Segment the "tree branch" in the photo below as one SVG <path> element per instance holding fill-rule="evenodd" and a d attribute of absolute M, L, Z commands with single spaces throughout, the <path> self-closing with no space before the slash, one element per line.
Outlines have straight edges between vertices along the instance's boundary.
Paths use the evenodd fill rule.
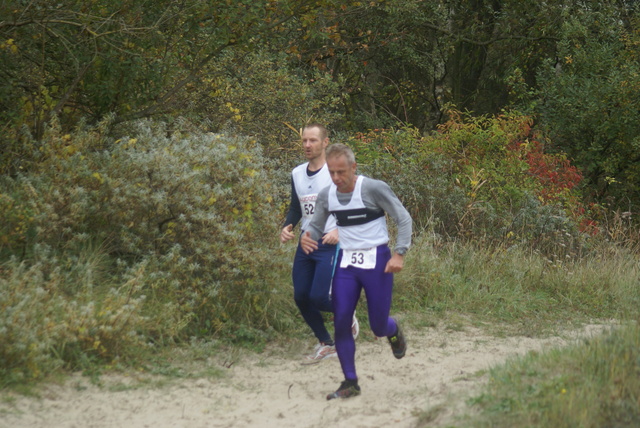
<path fill-rule="evenodd" d="M 520 36 L 515 35 L 513 36 L 498 36 L 488 40 L 477 40 L 461 36 L 457 36 L 451 31 L 433 24 L 424 23 L 423 26 L 433 30 L 456 38 L 460 41 L 479 46 L 487 46 L 503 40 L 514 40 L 535 41 L 546 40 L 559 41 L 559 37 L 545 36 L 536 37 Z"/>

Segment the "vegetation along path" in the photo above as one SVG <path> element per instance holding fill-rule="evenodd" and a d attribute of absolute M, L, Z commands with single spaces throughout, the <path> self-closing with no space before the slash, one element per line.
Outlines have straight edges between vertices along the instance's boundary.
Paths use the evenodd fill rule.
<path fill-rule="evenodd" d="M 75 375 L 60 384 L 50 384 L 40 387 L 35 397 L 4 393 L 0 405 L 0 428 L 125 427 L 185 428 L 212 427 L 272 427 L 289 428 L 333 426 L 340 427 L 419 427 L 456 426 L 456 417 L 474 411 L 467 405 L 467 398 L 478 392 L 487 379 L 487 369 L 514 356 L 568 344 L 577 339 L 598 334 L 604 327 L 600 325 L 589 325 L 578 330 L 563 332 L 547 338 L 511 337 L 490 336 L 473 327 L 452 330 L 444 328 L 415 329 L 408 326 L 409 351 L 403 360 L 394 359 L 385 340 L 376 340 L 366 334 L 359 338 L 356 360 L 359 370 L 362 395 L 351 399 L 326 401 L 325 395 L 335 389 L 342 379 L 337 358 L 314 365 L 301 365 L 300 351 L 280 350 L 231 358 L 220 354 L 210 356 L 205 363 L 223 371 L 223 375 L 149 382 L 144 375 L 102 375 L 98 386 L 85 376 Z"/>

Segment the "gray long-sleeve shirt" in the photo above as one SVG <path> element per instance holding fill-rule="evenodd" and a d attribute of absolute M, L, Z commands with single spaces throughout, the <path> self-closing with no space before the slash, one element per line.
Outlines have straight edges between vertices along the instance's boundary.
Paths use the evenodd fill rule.
<path fill-rule="evenodd" d="M 411 244 L 412 226 L 412 221 L 411 216 L 391 189 L 384 181 L 369 179 L 363 182 L 361 194 L 363 202 L 366 208 L 377 210 L 381 210 L 388 214 L 395 222 L 398 228 L 395 249 L 396 252 L 404 253 L 408 250 Z M 328 208 L 328 194 L 331 186 L 320 191 L 316 201 L 315 212 L 308 229 L 313 239 L 318 240 L 321 238 L 327 218 L 330 214 Z M 351 200 L 353 192 L 345 193 L 337 192 L 337 199 L 342 204 L 346 204 Z"/>

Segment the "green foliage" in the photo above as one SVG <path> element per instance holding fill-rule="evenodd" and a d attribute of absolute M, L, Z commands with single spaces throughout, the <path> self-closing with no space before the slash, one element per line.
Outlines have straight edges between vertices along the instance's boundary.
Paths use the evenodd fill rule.
<path fill-rule="evenodd" d="M 375 129 L 365 133 L 358 133 L 349 140 L 349 144 L 353 147 L 360 172 L 388 182 L 411 214 L 417 230 L 433 226 L 441 234 L 456 235 L 456 225 L 443 223 L 443 219 L 449 218 L 451 211 L 465 205 L 466 197 L 454 184 L 450 172 L 454 166 L 452 160 L 434 151 L 429 151 L 425 146 L 426 139 L 420 136 L 417 130 L 408 127 L 396 130 L 390 129 Z"/>
<path fill-rule="evenodd" d="M 130 317 L 133 329 L 142 329 L 145 339 L 156 343 L 184 339 L 194 335 L 211 335 L 228 329 L 227 322 L 234 326 L 246 325 L 245 331 L 278 329 L 290 322 L 282 312 L 293 306 L 289 294 L 280 291 L 289 260 L 276 239 L 280 212 L 276 199 L 287 191 L 287 183 L 269 175 L 268 162 L 254 140 L 217 134 L 175 134 L 170 136 L 162 123 L 141 122 L 128 129 L 132 136 L 110 141 L 102 137 L 101 128 L 84 128 L 72 134 L 63 134 L 54 126 L 48 130 L 30 174 L 4 179 L 1 192 L 7 214 L 7 230 L 13 232 L 3 237 L 4 255 L 25 254 L 24 269 L 15 264 L 6 268 L 13 279 L 4 284 L 8 292 L 14 288 L 21 272 L 33 270 L 31 288 L 42 287 L 50 274 L 57 278 L 49 293 L 28 292 L 17 301 L 12 293 L 4 307 L 6 314 L 14 313 L 18 305 L 48 305 L 60 313 L 70 304 L 96 308 L 86 322 L 73 311 L 67 315 L 82 328 L 93 328 L 89 320 L 96 320 L 98 329 L 102 318 L 127 309 L 130 301 L 137 301 L 135 311 L 149 318 L 149 322 Z M 99 248 L 108 274 L 102 280 L 83 268 L 86 247 L 94 245 Z M 73 347 L 52 335 L 43 352 L 57 350 L 60 359 L 73 366 L 67 353 L 78 354 Z M 112 352 L 106 344 L 111 338 L 88 336 L 106 348 L 105 355 L 119 352 L 119 347 Z M 26 319 L 48 311 L 23 313 Z M 111 296 L 110 288 L 123 291 Z M 50 249 L 44 255 L 40 248 Z"/>
<path fill-rule="evenodd" d="M 245 342 L 256 348 L 272 331 L 290 327 L 294 307 L 288 291 L 288 255 L 277 245 L 279 206 L 275 201 L 288 190 L 288 183 L 268 174 L 269 166 L 255 140 L 203 133 L 168 135 L 168 130 L 157 122 L 140 122 L 128 130 L 132 136 L 113 141 L 103 138 L 104 127 L 85 127 L 66 135 L 55 125 L 47 130 L 27 174 L 3 179 L 0 192 L 4 216 L 1 254 L 6 261 L 14 254 L 24 257 L 22 264 L 13 258 L 4 264 L 0 293 L 0 358 L 2 362 L 2 384 L 40 378 L 58 367 L 81 368 L 91 364 L 138 356 L 152 343 L 160 345 L 195 336 L 237 336 L 236 343 Z M 190 129 L 185 122 L 179 128 Z"/>
<path fill-rule="evenodd" d="M 58 116 L 63 130 L 69 132 L 82 117 L 96 124 L 108 115 L 115 114 L 115 122 L 121 122 L 162 114 L 181 114 L 190 107 L 190 95 L 197 86 L 198 78 L 206 73 L 206 66 L 232 47 L 246 52 L 268 46 L 274 51 L 280 51 L 282 25 L 296 16 L 308 14 L 325 5 L 325 1 L 256 1 L 250 0 L 215 2 L 164 0 L 154 2 L 153 7 L 146 3 L 118 0 L 109 2 L 95 1 L 62 0 L 57 2 L 37 1 L 20 4 L 0 2 L 0 60 L 5 66 L 0 74 L 0 121 L 3 127 L 2 162 L 0 172 L 14 173 L 12 159 L 30 155 L 31 148 L 17 143 L 25 128 L 37 141 L 41 139 L 47 122 Z"/>
<path fill-rule="evenodd" d="M 231 132 L 242 135 L 250 135 L 260 142 L 267 156 L 282 158 L 294 155 L 298 158 L 300 135 L 290 128 L 298 129 L 311 121 L 325 123 L 329 128 L 339 120 L 342 101 L 339 82 L 326 72 L 311 71 L 306 78 L 301 72 L 290 68 L 283 54 L 264 51 L 248 52 L 230 50 L 208 66 L 190 98 L 194 115 L 206 118 L 211 130 Z"/>
<path fill-rule="evenodd" d="M 629 2 L 499 1 L 366 1 L 306 0 L 213 2 L 160 0 L 150 9 L 147 4 L 128 0 L 82 2 L 73 0 L 0 3 L 0 60 L 5 66 L 0 73 L 0 173 L 15 175 L 30 162 L 49 121 L 58 116 L 62 130 L 68 134 L 83 118 L 93 125 L 114 114 L 113 124 L 148 117 L 187 117 L 196 121 L 207 120 L 207 130 L 248 134 L 264 143 L 266 156 L 280 155 L 295 137 L 282 122 L 297 128 L 312 119 L 327 122 L 335 131 L 392 128 L 401 123 L 426 132 L 447 120 L 444 108 L 450 102 L 477 115 L 498 113 L 509 101 L 528 112 L 542 113 L 545 134 L 587 174 L 587 185 L 596 187 L 596 197 L 637 193 L 636 142 L 637 55 L 636 10 Z M 556 76 L 556 65 L 562 65 L 563 72 Z M 562 63 L 572 57 L 572 66 Z"/>
<path fill-rule="evenodd" d="M 335 7 L 327 8 L 313 16 L 304 16 L 298 21 L 291 22 L 304 37 L 290 39 L 288 51 L 293 61 L 297 60 L 300 67 L 315 67 L 344 78 L 343 88 L 348 97 L 348 104 L 345 128 L 352 130 L 387 127 L 400 122 L 414 124 L 421 127 L 427 122 L 431 126 L 439 118 L 445 55 L 447 42 L 438 38 L 437 28 L 447 20 L 446 9 L 436 2 L 418 2 L 410 0 L 402 1 L 335 2 Z"/>
<path fill-rule="evenodd" d="M 362 171 L 389 182 L 408 208 L 419 228 L 428 226 L 436 233 L 443 236 L 486 241 L 497 245 L 531 244 L 542 250 L 557 240 L 557 236 L 567 232 L 576 237 L 575 244 L 580 242 L 577 226 L 582 222 L 585 211 L 580 202 L 577 185 L 581 179 L 581 175 L 562 154 L 546 153 L 540 139 L 531 129 L 531 119 L 516 113 L 506 113 L 498 116 L 476 118 L 450 110 L 451 119 L 440 127 L 438 132 L 424 137 L 415 130 L 405 128 L 398 130 L 373 130 L 366 134 L 357 134 L 350 142 L 353 146 Z"/>
<path fill-rule="evenodd" d="M 392 126 L 398 122 L 414 126 L 421 130 L 429 130 L 443 120 L 443 109 L 449 102 L 480 115 L 497 113 L 509 102 L 510 92 L 509 78 L 517 69 L 524 83 L 534 85 L 537 70 L 546 59 L 555 58 L 561 25 L 566 16 L 602 11 L 612 16 L 622 17 L 626 6 L 612 2 L 588 1 L 568 3 L 564 1 L 498 1 L 484 2 L 465 0 L 431 1 L 397 0 L 395 1 L 343 2 L 313 15 L 304 15 L 288 24 L 303 37 L 290 37 L 288 52 L 304 66 L 318 67 L 345 78 L 345 91 L 349 94 L 347 123 L 348 129 L 357 130 Z"/>
<path fill-rule="evenodd" d="M 13 260 L 2 265 L 0 279 L 0 387 L 16 383 L 27 383 L 45 376 L 60 367 L 75 369 L 88 368 L 90 364 L 100 361 L 111 363 L 122 357 L 126 358 L 146 346 L 147 339 L 145 335 L 153 321 L 141 314 L 146 295 L 140 293 L 142 271 L 122 285 L 112 286 L 100 276 L 105 261 L 102 255 L 87 248 L 78 256 L 57 258 L 48 247 L 39 246 L 35 250 L 34 259 L 30 265 Z"/>
<path fill-rule="evenodd" d="M 556 148 L 567 153 L 584 173 L 591 196 L 601 201 L 611 197 L 615 206 L 626 208 L 637 205 L 639 168 L 637 160 L 640 155 L 640 108 L 638 94 L 640 90 L 640 53 L 637 32 L 626 29 L 616 18 L 602 12 L 570 17 L 562 27 L 562 39 L 558 45 L 558 58 L 556 65 L 549 61 L 539 74 L 540 96 L 542 101 L 539 105 L 541 124 Z"/>
<path fill-rule="evenodd" d="M 27 239 L 33 220 L 31 209 L 26 203 L 26 199 L 20 194 L 13 192 L 9 186 L 3 186 L 5 192 L 0 193 L 0 211 L 4 216 L 3 222 L 0 226 L 0 255 L 19 254 L 25 247 Z"/>

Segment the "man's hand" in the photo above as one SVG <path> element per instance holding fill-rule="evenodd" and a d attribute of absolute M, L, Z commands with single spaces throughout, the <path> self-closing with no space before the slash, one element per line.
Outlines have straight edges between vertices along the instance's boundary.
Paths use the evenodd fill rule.
<path fill-rule="evenodd" d="M 338 230 L 339 229 L 335 228 L 334 229 L 327 233 L 322 237 L 322 243 L 325 244 L 334 245 L 338 244 L 339 241 Z"/>
<path fill-rule="evenodd" d="M 401 271 L 403 267 L 404 263 L 404 258 L 403 256 L 396 253 L 395 253 L 387 263 L 385 269 L 384 273 L 396 273 Z"/>
<path fill-rule="evenodd" d="M 318 244 L 315 240 L 311 238 L 310 232 L 304 232 L 301 237 L 300 242 L 301 247 L 305 254 L 309 254 L 314 251 L 318 249 Z"/>
<path fill-rule="evenodd" d="M 292 232 L 293 226 L 291 223 L 283 228 L 280 235 L 280 239 L 281 243 L 284 243 L 294 238 L 295 236 Z"/>

